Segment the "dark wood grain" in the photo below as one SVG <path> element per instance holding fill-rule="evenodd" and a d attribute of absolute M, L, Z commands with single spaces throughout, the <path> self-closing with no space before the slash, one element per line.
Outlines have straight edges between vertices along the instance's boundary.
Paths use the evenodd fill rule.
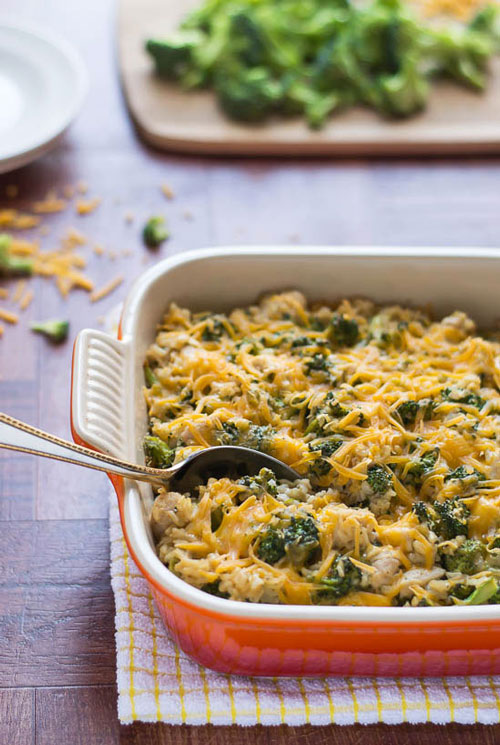
<path fill-rule="evenodd" d="M 0 522 L 0 686 L 77 685 L 115 682 L 115 669 L 113 603 L 109 580 L 108 530 L 105 521 L 68 521 L 51 521 Z"/>
<path fill-rule="evenodd" d="M 36 712 L 37 734 L 36 745 L 55 745 L 60 743 L 66 745 L 114 745 L 120 743 L 119 726 L 116 716 L 116 693 L 113 686 L 102 687 L 64 688 L 40 688 L 36 690 Z"/>
<path fill-rule="evenodd" d="M 119 727 L 115 717 L 116 693 L 112 686 L 74 688 L 40 688 L 36 692 L 37 745 L 54 745 L 61 731 L 67 731 L 69 726 L 74 726 L 70 745 L 171 745 L 254 745 L 257 741 L 261 745 L 366 745 L 425 745 L 435 743 L 442 745 L 455 745 L 459 740 L 462 745 L 496 745 L 500 738 L 500 727 L 465 727 L 458 725 L 439 726 L 417 725 L 403 725 L 396 727 L 377 725 L 345 727 L 316 727 L 312 726 L 294 727 L 240 727 L 236 726 L 220 727 L 209 725 L 203 727 L 156 725 L 138 723 Z"/>
<path fill-rule="evenodd" d="M 0 342 L 0 410 L 69 438 L 69 406 L 72 341 L 80 328 L 99 325 L 99 319 L 122 299 L 136 276 L 151 262 L 177 252 L 210 245 L 274 244 L 500 245 L 500 159 L 428 160 L 287 160 L 200 159 L 155 153 L 139 142 L 126 114 L 117 79 L 113 43 L 113 2 L 97 0 L 80 3 L 2 0 L 2 14 L 25 18 L 29 25 L 48 26 L 70 40 L 83 55 L 90 77 L 90 91 L 80 116 L 56 151 L 18 172 L 0 177 L 0 205 L 26 209 L 50 189 L 87 181 L 90 196 L 100 196 L 102 205 L 90 216 L 78 217 L 72 208 L 44 219 L 51 231 L 43 240 L 44 249 L 53 247 L 71 224 L 87 236 L 89 244 L 80 251 L 88 259 L 88 271 L 98 286 L 120 272 L 126 279 L 119 291 L 93 306 L 84 292 L 76 292 L 64 301 L 50 282 L 36 279 L 36 298 L 17 326 L 7 328 Z M 114 630 L 107 525 L 109 487 L 105 476 L 56 463 L 0 451 L 0 745 L 32 745 L 61 745 L 247 745 L 251 743 L 317 745 L 424 745 L 492 745 L 500 741 L 500 727 L 447 726 L 251 728 L 181 727 L 142 724 L 120 727 L 116 715 Z M 27 331 L 30 318 L 67 317 L 71 324 L 70 342 L 56 349 Z M 155 254 L 143 248 L 139 233 L 145 219 L 156 212 L 167 216 L 172 238 Z M 95 256 L 90 246 L 97 241 L 116 253 L 116 259 Z M 7 184 L 19 185 L 18 199 L 4 199 Z M 168 202 L 159 188 L 168 182 L 176 196 Z M 124 220 L 127 212 L 134 213 L 132 222 Z"/>
<path fill-rule="evenodd" d="M 285 726 L 273 727 L 217 727 L 209 725 L 205 727 L 169 727 L 164 725 L 152 726 L 136 724 L 120 729 L 120 745 L 253 745 L 257 743 L 261 745 L 416 745 L 437 745 L 455 745 L 459 742 L 463 745 L 497 745 L 500 737 L 500 728 L 480 726 L 473 728 L 465 728 L 458 725 L 437 726 L 433 725 L 401 725 L 397 727 L 391 727 L 384 725 L 358 725 L 350 727 L 316 727 L 308 725 L 301 727 L 289 727 Z"/>
<path fill-rule="evenodd" d="M 35 741 L 35 693 L 33 689 L 27 688 L 23 689 L 0 689 L 0 743 L 7 745 L 34 745 Z"/>

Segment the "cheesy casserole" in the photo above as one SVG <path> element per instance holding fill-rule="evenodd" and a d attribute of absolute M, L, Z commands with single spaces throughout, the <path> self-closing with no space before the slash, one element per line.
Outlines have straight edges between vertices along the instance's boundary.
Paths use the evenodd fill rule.
<path fill-rule="evenodd" d="M 344 300 L 335 307 L 309 305 L 298 291 L 266 296 L 259 304 L 225 314 L 193 313 L 172 303 L 147 354 L 144 379 L 151 430 L 144 443 L 147 462 L 164 468 L 201 448 L 224 444 L 242 445 L 266 452 L 294 467 L 303 477 L 295 483 L 280 482 L 265 468 L 255 477 L 212 479 L 195 494 L 180 494 L 159 489 L 150 517 L 160 559 L 181 579 L 207 592 L 234 600 L 266 603 L 425 606 L 500 602 L 500 471 L 498 438 L 500 419 L 500 345 L 493 334 L 479 335 L 472 320 L 459 310 L 436 322 L 424 311 L 397 306 L 378 307 L 368 300 Z"/>

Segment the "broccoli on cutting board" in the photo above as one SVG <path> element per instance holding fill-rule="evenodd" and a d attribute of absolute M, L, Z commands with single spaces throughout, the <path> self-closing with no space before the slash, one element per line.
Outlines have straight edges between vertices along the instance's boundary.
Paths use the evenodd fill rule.
<path fill-rule="evenodd" d="M 207 0 L 187 16 L 176 33 L 166 38 L 149 38 L 144 45 L 159 76 L 177 83 L 187 90 L 202 88 L 213 90 L 220 108 L 230 119 L 255 125 L 276 116 L 284 117 L 302 115 L 312 129 L 321 128 L 332 114 L 354 105 L 369 106 L 387 119 L 413 116 L 425 107 L 433 80 L 443 77 L 478 91 L 486 88 L 489 61 L 499 48 L 499 7 L 494 3 L 487 4 L 467 23 L 457 23 L 451 20 L 432 23 L 416 14 L 405 0 L 365 0 L 361 2 L 313 0 Z"/>

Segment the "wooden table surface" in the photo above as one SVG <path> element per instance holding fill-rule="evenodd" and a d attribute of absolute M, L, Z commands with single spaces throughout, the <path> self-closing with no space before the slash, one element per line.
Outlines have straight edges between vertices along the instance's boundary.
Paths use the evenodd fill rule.
<path fill-rule="evenodd" d="M 137 140 L 124 108 L 115 69 L 112 3 L 99 0 L 71 4 L 62 0 L 2 0 L 2 10 L 64 34 L 81 51 L 90 73 L 90 91 L 83 111 L 58 150 L 37 163 L 0 179 L 1 204 L 25 208 L 52 188 L 85 181 L 102 202 L 93 215 L 77 217 L 72 209 L 46 218 L 51 231 L 42 241 L 48 249 L 71 224 L 118 255 L 97 257 L 88 248 L 89 272 L 100 284 L 122 271 L 127 278 L 119 291 L 93 306 L 84 292 L 75 292 L 64 302 L 48 281 L 36 280 L 37 294 L 18 326 L 9 327 L 0 341 L 0 410 L 68 438 L 71 341 L 55 349 L 26 329 L 30 319 L 63 315 L 71 319 L 71 339 L 83 327 L 92 326 L 123 297 L 128 286 L 148 262 L 186 249 L 211 245 L 276 243 L 483 246 L 500 246 L 500 160 L 307 161 L 194 159 L 155 153 Z M 500 742 L 500 727 L 446 726 L 253 728 L 181 727 L 139 724 L 120 728 L 116 714 L 114 611 L 110 582 L 107 514 L 110 490 L 106 476 L 7 452 L 0 453 L 0 745 L 88 745 L 188 743 L 207 745 L 214 743 L 365 743 L 491 744 Z M 173 237 L 156 256 L 141 246 L 140 227 L 145 218 L 159 211 L 167 216 Z M 19 185 L 19 198 L 3 199 L 6 185 Z M 168 202 L 159 189 L 164 181 L 175 190 L 175 198 Z M 135 216 L 131 223 L 124 219 L 129 211 Z"/>

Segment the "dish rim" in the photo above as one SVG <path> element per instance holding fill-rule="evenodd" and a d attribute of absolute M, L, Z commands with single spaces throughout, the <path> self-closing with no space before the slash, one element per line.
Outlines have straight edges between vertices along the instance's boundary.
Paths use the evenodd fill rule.
<path fill-rule="evenodd" d="M 137 535 L 137 519 L 145 520 L 140 505 L 140 494 L 136 486 L 129 483 L 125 486 L 123 518 L 126 536 L 135 559 L 144 575 L 163 593 L 167 593 L 183 603 L 217 616 L 262 621 L 269 623 L 296 621 L 335 625 L 356 622 L 359 626 L 414 624 L 429 626 L 445 622 L 455 625 L 475 621 L 500 621 L 499 609 L 496 605 L 460 606 L 443 606 L 428 608 L 407 608 L 360 606 L 324 606 L 245 603 L 212 596 L 187 583 L 168 570 L 148 544 L 152 557 L 144 554 L 141 537 Z M 247 259 L 254 257 L 327 257 L 331 260 L 339 256 L 355 257 L 406 258 L 433 257 L 454 260 L 463 258 L 500 260 L 500 251 L 489 248 L 462 248 L 342 246 L 337 247 L 307 246 L 296 247 L 278 246 L 227 246 L 218 248 L 208 248 L 180 253 L 159 262 L 138 277 L 129 292 L 123 308 L 118 337 L 125 344 L 132 344 L 133 330 L 139 309 L 147 294 L 151 284 L 177 267 L 205 259 L 216 259 L 228 254 L 233 258 Z M 134 401 L 133 391 L 129 390 L 129 400 Z"/>

